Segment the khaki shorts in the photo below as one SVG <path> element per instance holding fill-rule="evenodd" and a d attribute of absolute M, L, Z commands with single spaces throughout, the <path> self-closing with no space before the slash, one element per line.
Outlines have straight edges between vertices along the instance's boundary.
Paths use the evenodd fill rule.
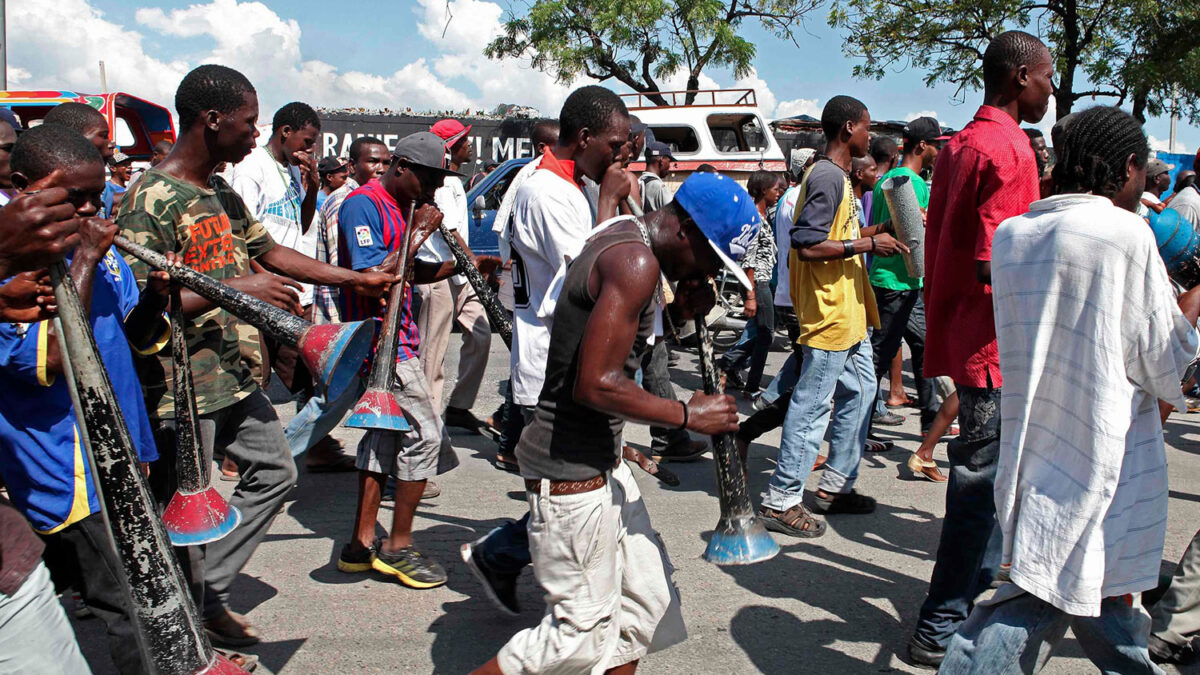
<path fill-rule="evenodd" d="M 549 496 L 548 481 L 542 480 L 540 494 L 526 494 L 530 508 L 529 539 L 535 575 L 546 592 L 547 613 L 539 624 L 515 635 L 498 653 L 498 662 L 503 673 L 600 673 L 686 640 L 678 592 L 670 578 L 673 570 L 660 536 L 653 528 L 636 483 L 623 461 L 609 473 L 609 483 L 601 489 L 575 495 Z"/>
<path fill-rule="evenodd" d="M 420 481 L 449 471 L 459 464 L 447 432 L 440 417 L 433 408 L 427 383 L 419 359 L 411 358 L 396 364 L 396 382 L 393 390 L 412 429 L 408 432 L 380 431 L 371 430 L 364 435 L 357 448 L 356 468 L 363 471 L 388 475 L 403 481 Z"/>

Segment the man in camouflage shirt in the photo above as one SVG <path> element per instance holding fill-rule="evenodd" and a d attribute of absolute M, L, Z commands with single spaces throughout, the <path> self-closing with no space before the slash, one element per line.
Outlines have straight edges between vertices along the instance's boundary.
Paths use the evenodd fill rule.
<path fill-rule="evenodd" d="M 123 235 L 157 252 L 177 251 L 187 266 L 279 307 L 300 313 L 297 280 L 349 288 L 366 295 L 381 296 L 395 276 L 384 272 L 359 273 L 323 264 L 276 243 L 224 180 L 212 174 L 218 163 L 239 161 L 254 147 L 258 106 L 255 89 L 241 73 L 221 66 L 205 65 L 185 76 L 175 96 L 181 135 L 171 154 L 143 177 L 123 201 L 117 220 Z M 239 352 L 239 324 L 236 317 L 189 291 L 183 291 L 183 312 L 188 319 L 187 339 L 200 422 L 200 442 L 207 461 L 217 446 L 237 463 L 241 477 L 230 503 L 244 515 L 235 531 L 213 544 L 180 549 L 209 636 L 216 643 L 237 648 L 259 642 L 258 630 L 227 608 L 230 585 L 260 542 L 296 478 L 296 468 L 273 407 L 244 364 Z M 175 490 L 175 448 L 171 358 L 169 354 L 136 360 L 162 460 L 154 468 L 150 480 L 159 499 L 167 501 Z M 139 259 L 127 259 L 142 286 L 149 270 Z M 251 275 L 251 259 L 269 271 Z"/>

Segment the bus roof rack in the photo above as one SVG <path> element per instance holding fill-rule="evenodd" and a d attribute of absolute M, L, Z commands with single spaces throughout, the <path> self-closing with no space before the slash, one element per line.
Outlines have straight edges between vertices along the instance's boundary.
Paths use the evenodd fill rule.
<path fill-rule="evenodd" d="M 650 97 L 656 95 L 668 101 L 667 107 L 757 107 L 755 89 L 717 89 L 643 92 L 619 94 L 631 111 L 665 107 L 654 104 Z M 693 104 L 683 103 L 689 94 L 694 94 Z"/>

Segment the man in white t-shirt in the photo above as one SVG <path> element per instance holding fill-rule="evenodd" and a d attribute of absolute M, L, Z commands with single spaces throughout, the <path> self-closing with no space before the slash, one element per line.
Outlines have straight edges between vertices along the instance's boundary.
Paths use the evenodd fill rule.
<path fill-rule="evenodd" d="M 314 109 L 302 102 L 291 102 L 280 108 L 272 118 L 272 133 L 266 144 L 253 150 L 246 158 L 226 171 L 226 179 L 276 242 L 310 257 L 316 257 L 318 227 L 314 227 L 319 179 L 314 153 L 315 146 L 320 130 L 320 120 Z M 302 365 L 298 351 L 292 346 L 265 341 L 270 366 L 289 390 L 301 395 L 302 403 L 315 394 L 312 377 Z M 332 468 L 353 471 L 352 457 L 342 458 L 335 443 L 318 446 L 308 457 L 308 467 Z M 302 290 L 299 297 L 303 318 L 311 321 L 313 317 L 314 289 L 311 284 L 300 284 Z"/>
<path fill-rule="evenodd" d="M 444 382 L 444 361 L 453 322 L 457 321 L 463 332 L 457 379 L 445 412 L 446 425 L 478 430 L 482 423 L 469 411 L 475 402 L 485 371 L 491 344 L 491 330 L 484 308 L 464 275 L 458 274 L 448 279 L 417 286 L 421 301 L 418 323 L 421 339 L 420 356 L 435 410 L 441 410 L 441 399 Z M 435 203 L 443 215 L 442 223 L 462 249 L 486 275 L 499 261 L 491 256 L 474 257 L 463 237 L 468 221 L 468 207 L 463 183 L 457 177 L 447 176 L 443 186 L 435 191 Z M 472 161 L 472 146 L 468 135 L 471 128 L 454 119 L 444 119 L 433 125 L 430 131 L 444 141 L 451 169 L 455 171 Z M 442 234 L 437 231 L 424 242 L 416 259 L 432 263 L 453 262 L 454 258 Z"/>

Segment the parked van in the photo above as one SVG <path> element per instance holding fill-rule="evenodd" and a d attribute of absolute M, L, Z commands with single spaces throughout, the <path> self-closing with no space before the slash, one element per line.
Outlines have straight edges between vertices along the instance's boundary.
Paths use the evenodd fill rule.
<path fill-rule="evenodd" d="M 656 140 L 669 145 L 676 160 L 673 173 L 666 181 L 674 187 L 704 163 L 711 165 L 721 173 L 744 183 L 752 172 L 762 169 L 783 172 L 786 168 L 786 162 L 782 151 L 757 105 L 754 89 L 732 89 L 728 90 L 697 90 L 692 104 L 683 105 L 689 92 L 685 91 L 659 93 L 671 104 L 666 106 L 653 105 L 646 94 L 622 94 L 628 109 L 652 130 Z M 639 158 L 630 168 L 640 172 L 644 168 L 644 158 Z"/>

